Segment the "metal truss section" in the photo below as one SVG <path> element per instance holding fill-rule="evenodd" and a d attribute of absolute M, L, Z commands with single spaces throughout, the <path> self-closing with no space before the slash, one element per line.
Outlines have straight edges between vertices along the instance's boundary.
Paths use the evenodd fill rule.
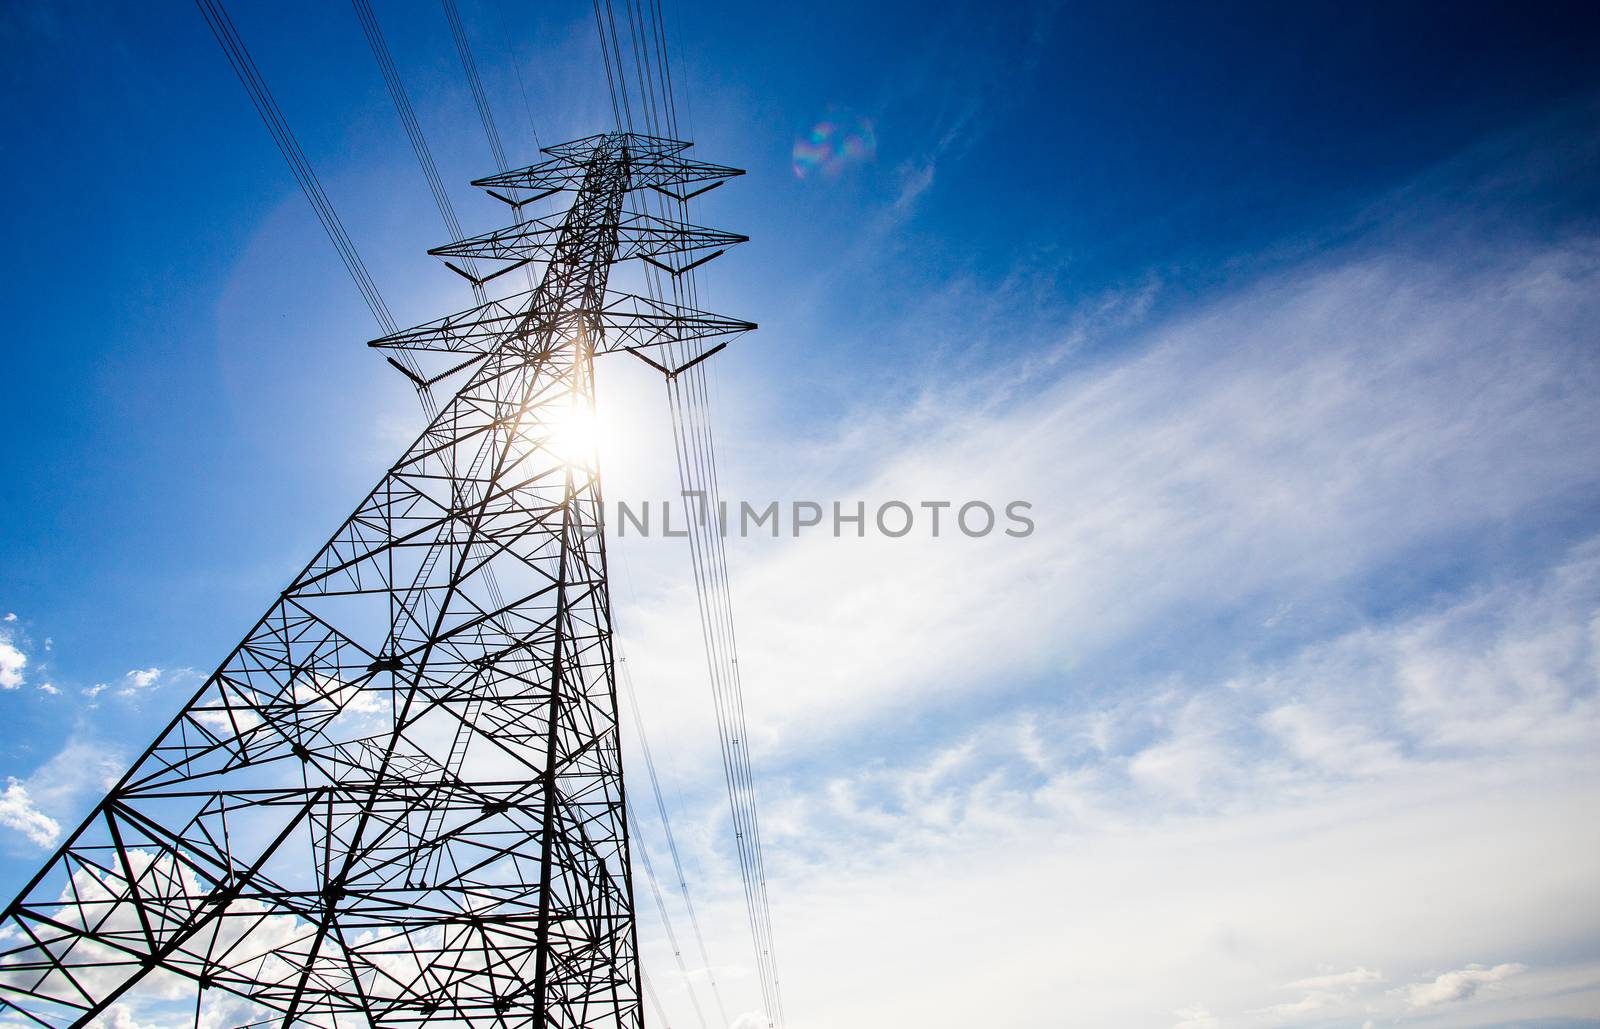
<path fill-rule="evenodd" d="M 671 344 L 684 344 L 684 353 L 692 360 L 758 327 L 753 323 L 737 320 L 643 296 L 610 291 L 599 309 L 585 309 L 567 313 L 570 322 L 600 326 L 598 353 L 625 351 L 637 353 Z M 482 357 L 505 345 L 514 345 L 529 334 L 526 300 L 531 294 L 524 292 L 369 342 L 370 348 L 404 350 L 414 353 Z M 447 375 L 463 365 L 452 361 L 441 375 Z"/>
<path fill-rule="evenodd" d="M 502 343 L 525 337 L 531 329 L 528 302 L 534 291 L 524 291 L 371 341 L 367 346 L 379 349 L 398 349 L 416 352 L 488 354 Z"/>
<path fill-rule="evenodd" d="M 651 158 L 664 159 L 679 155 L 691 148 L 692 144 L 684 141 L 641 133 L 621 133 L 599 134 L 544 148 L 542 152 L 559 157 L 581 159 L 604 140 L 614 139 L 625 149 L 630 160 L 635 162 Z"/>
<path fill-rule="evenodd" d="M 675 200 L 688 200 L 720 186 L 726 179 L 745 174 L 741 169 L 691 160 L 680 156 L 688 146 L 679 141 L 633 133 L 624 134 L 630 157 L 630 189 L 653 189 Z M 524 168 L 474 180 L 473 184 L 516 209 L 564 190 L 577 188 L 583 173 L 582 159 L 593 139 L 545 148 L 542 152 L 551 155 L 550 159 Z M 530 190 L 530 196 L 519 196 L 519 190 Z"/>
<path fill-rule="evenodd" d="M 716 187 L 729 178 L 745 174 L 741 169 L 689 160 L 675 156 L 643 156 L 636 159 L 630 170 L 632 189 L 655 189 L 677 199 L 689 199 Z M 508 203 L 520 206 L 530 200 L 505 197 L 495 190 L 530 190 L 541 198 L 559 190 L 576 188 L 582 177 L 582 166 L 569 158 L 554 158 L 525 168 L 477 180 L 473 182 Z M 707 183 L 703 188 L 690 190 L 686 187 Z"/>
<path fill-rule="evenodd" d="M 573 448 L 570 424 L 592 408 L 594 355 L 753 327 L 633 297 L 607 296 L 608 269 L 628 251 L 683 252 L 664 225 L 626 229 L 622 209 L 640 147 L 653 160 L 687 146 L 613 133 L 550 149 L 583 170 L 574 205 L 550 234 L 548 271 L 537 288 L 377 343 L 468 353 L 479 363 L 455 395 L 123 777 L 6 909 L 0 923 L 0 1023 L 72 1027 L 114 1020 L 119 1001 L 143 1024 L 310 1027 L 455 1026 L 506 1029 L 640 1029 L 642 1022 L 599 471 L 593 454 Z"/>
<path fill-rule="evenodd" d="M 613 229 L 619 242 L 614 261 L 641 258 L 677 276 L 722 254 L 728 248 L 749 240 L 746 236 L 635 212 L 624 212 Z M 429 253 L 436 256 L 511 262 L 490 275 L 476 278 L 452 264 L 451 269 L 482 284 L 511 270 L 536 261 L 548 263 L 554 259 L 564 228 L 555 218 L 540 218 L 431 249 Z M 686 263 L 670 264 L 660 258 L 675 259 Z"/>
<path fill-rule="evenodd" d="M 759 327 L 754 323 L 732 319 L 642 296 L 614 292 L 607 295 L 605 306 L 590 314 L 604 329 L 608 347 L 612 352 L 624 350 L 634 353 L 671 344 L 694 344 L 684 348 L 684 352 L 697 357 L 726 345 L 739 336 Z"/>

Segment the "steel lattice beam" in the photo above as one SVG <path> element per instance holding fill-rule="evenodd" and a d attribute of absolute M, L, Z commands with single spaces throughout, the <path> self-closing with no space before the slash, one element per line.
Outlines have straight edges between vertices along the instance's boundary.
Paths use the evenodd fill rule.
<path fill-rule="evenodd" d="M 545 274 L 538 288 L 374 343 L 379 346 L 464 353 L 477 362 L 463 386 L 140 758 L 5 911 L 0 927 L 0 1018 L 51 1027 L 88 1025 L 120 999 L 187 1009 L 197 1023 L 210 1004 L 232 1004 L 235 1022 L 327 1027 L 435 1025 L 633 1029 L 642 1025 L 598 468 L 591 455 L 562 452 L 562 421 L 593 404 L 595 354 L 733 336 L 754 326 L 606 290 L 611 264 L 631 256 L 683 253 L 728 235 L 624 214 L 629 190 L 681 185 L 735 173 L 680 157 L 688 144 L 617 133 L 548 148 L 551 161 L 494 180 L 513 189 L 560 178 L 576 197 L 564 219 L 536 223 Z M 530 240 L 528 225 L 482 239 Z M 493 253 L 469 241 L 448 252 Z"/>

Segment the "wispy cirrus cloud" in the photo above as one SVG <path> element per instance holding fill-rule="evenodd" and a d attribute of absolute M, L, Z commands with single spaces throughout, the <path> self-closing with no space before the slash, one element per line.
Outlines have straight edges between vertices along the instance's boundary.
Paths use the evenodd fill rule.
<path fill-rule="evenodd" d="M 1284 985 L 1283 990 L 1301 992 L 1301 997 L 1297 1000 L 1279 1003 L 1250 1014 L 1268 1016 L 1274 1018 L 1303 1018 L 1317 1012 L 1332 1008 L 1349 1007 L 1360 991 L 1383 980 L 1382 973 L 1364 968 L 1355 968 L 1348 971 L 1311 976 Z"/>
<path fill-rule="evenodd" d="M 1600 618 L 1600 544 L 1583 544 L 1539 580 L 1476 593 L 1426 612 L 1319 641 L 1220 681 L 1158 682 L 1091 705 L 1060 704 L 997 715 L 954 737 L 909 754 L 885 753 L 860 770 L 768 788 L 767 828 L 788 978 L 829 977 L 833 1001 L 810 1000 L 814 1020 L 889 1017 L 892 1009 L 925 1025 L 958 1025 L 985 1009 L 1007 1024 L 1070 988 L 1074 1012 L 1091 1024 L 1162 1027 L 1207 1019 L 1248 1029 L 1405 1018 L 1424 1025 L 1451 999 L 1464 1005 L 1439 1025 L 1500 1025 L 1581 1013 L 1600 996 L 1600 954 L 1573 961 L 1600 896 L 1586 866 L 1598 829 L 1571 814 L 1600 802 L 1600 765 L 1593 756 L 1597 647 L 1586 628 Z M 1475 716 L 1522 724 L 1547 706 L 1551 678 L 1568 696 L 1567 732 L 1526 736 L 1515 746 L 1494 735 L 1466 751 L 1410 711 L 1418 668 L 1449 666 L 1486 653 L 1497 687 Z M 1393 743 L 1393 761 L 1333 768 L 1263 718 L 1290 698 L 1343 713 L 1327 720 L 1342 731 Z M 1141 776 L 1142 758 L 1198 734 L 1214 749 L 1215 765 L 1197 764 L 1193 783 Z M 1516 995 L 1473 994 L 1510 973 L 1466 967 L 1462 975 L 1428 973 L 1487 950 L 1516 954 L 1532 973 Z M 882 1001 L 882 981 L 963 982 L 964 990 Z M 695 853 L 709 883 L 719 881 L 715 854 Z M 1009 941 L 996 951 L 959 945 L 968 936 Z M 718 897 L 716 924 L 736 910 L 736 897 Z M 1539 654 L 1526 664 L 1500 661 L 1494 654 Z M 1503 869 L 1538 866 L 1539 876 L 1506 876 Z M 1364 695 L 1358 708 L 1337 707 L 1354 690 Z M 713 942 L 738 954 L 733 935 Z M 984 990 L 1006 981 L 1012 994 Z"/>
<path fill-rule="evenodd" d="M 815 1021 L 1023 1022 L 1067 991 L 1087 1024 L 1272 1026 L 1410 1018 L 1417 1024 L 1503 1024 L 1518 1018 L 1573 1016 L 1595 1000 L 1600 957 L 1578 947 L 1597 896 L 1579 856 L 1600 842 L 1572 812 L 1600 802 L 1592 743 L 1600 734 L 1600 543 L 1575 512 L 1600 494 L 1592 452 L 1600 416 L 1600 266 L 1592 240 L 1504 247 L 1492 261 L 1366 251 L 1285 271 L 1139 334 L 1117 352 L 1006 365 L 973 383 L 930 382 L 912 404 L 868 411 L 836 440 L 763 441 L 763 458 L 783 479 L 735 466 L 729 478 L 761 496 L 797 480 L 815 497 L 1030 497 L 1041 528 L 1029 540 L 747 541 L 734 546 L 742 673 L 760 762 L 787 979 L 829 978 L 830 997 L 809 997 Z M 693 601 L 646 580 L 647 603 L 623 622 L 653 735 L 673 737 L 681 778 L 692 781 L 714 758 L 701 722 L 701 660 L 681 620 Z M 1384 983 L 1418 981 L 1487 953 L 1513 955 L 1530 969 L 1517 995 L 1467 997 L 1445 1023 Z M 696 792 L 690 837 L 707 881 L 736 880 L 718 840 L 716 805 Z M 963 989 L 886 1002 L 882 982 L 962 982 Z M 1003 955 L 961 945 L 971 938 L 1007 939 Z M 1496 870 L 1537 865 L 1539 878 L 1507 878 Z M 714 910 L 733 923 L 737 898 L 719 897 Z"/>
<path fill-rule="evenodd" d="M 1484 988 L 1504 981 L 1527 971 L 1527 967 L 1519 963 L 1504 963 L 1491 967 L 1474 965 L 1442 974 L 1430 982 L 1414 983 L 1405 988 L 1411 1007 L 1422 1008 L 1468 1000 Z"/>
<path fill-rule="evenodd" d="M 1071 673 L 1079 684 L 1119 663 L 1213 660 L 1237 647 L 1279 646 L 1349 624 L 1386 576 L 1445 574 L 1444 550 L 1492 551 L 1508 520 L 1534 518 L 1593 489 L 1600 474 L 1588 456 L 1600 410 L 1600 363 L 1588 341 L 1600 319 L 1600 277 L 1591 247 L 1578 244 L 1512 254 L 1489 270 L 1375 257 L 1260 282 L 1244 293 L 1152 332 L 1120 357 L 975 387 L 938 387 L 900 416 L 879 412 L 865 420 L 879 452 L 865 470 L 812 443 L 770 461 L 821 497 L 881 499 L 1029 498 L 1039 527 L 1031 538 L 741 541 L 733 547 L 744 659 L 763 679 L 748 700 L 772 747 L 910 707 L 920 710 Z M 669 594 L 630 623 L 630 648 L 669 696 L 698 695 L 699 659 L 679 617 L 693 602 Z M 1320 739 L 1310 711 L 1289 709 L 1277 717 L 1329 760 L 1382 761 L 1378 751 L 1347 753 L 1354 741 Z M 686 701 L 646 712 L 664 725 L 699 715 Z M 751 472 L 744 481 L 755 495 L 772 495 L 784 482 Z"/>
<path fill-rule="evenodd" d="M 130 698 L 166 685 L 194 681 L 196 674 L 193 669 L 185 668 L 166 670 L 156 667 L 134 669 L 127 672 L 120 679 L 110 683 L 101 682 L 81 690 L 83 695 L 92 699 L 108 691 L 117 697 Z"/>

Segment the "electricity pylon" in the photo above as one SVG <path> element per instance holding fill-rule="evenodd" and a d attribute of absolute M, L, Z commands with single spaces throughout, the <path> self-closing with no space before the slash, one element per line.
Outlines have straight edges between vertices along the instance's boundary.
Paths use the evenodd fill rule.
<path fill-rule="evenodd" d="M 739 171 L 687 159 L 683 142 L 616 132 L 545 149 L 544 162 L 478 182 L 518 212 L 519 224 L 433 251 L 465 260 L 476 285 L 523 266 L 545 267 L 538 287 L 372 343 L 411 352 L 403 371 L 421 385 L 463 373 L 465 383 L 202 687 L 5 911 L 0 927 L 0 1024 L 89 1025 L 119 1001 L 137 1000 L 139 1020 L 210 1025 L 592 1027 L 634 1029 L 642 1025 L 598 462 L 571 427 L 593 411 L 593 356 L 627 350 L 672 375 L 755 326 L 607 289 L 612 265 L 637 257 L 674 276 L 744 238 L 638 213 L 637 190 L 679 199 L 716 186 Z M 520 221 L 524 205 L 564 190 L 576 195 L 565 216 Z"/>

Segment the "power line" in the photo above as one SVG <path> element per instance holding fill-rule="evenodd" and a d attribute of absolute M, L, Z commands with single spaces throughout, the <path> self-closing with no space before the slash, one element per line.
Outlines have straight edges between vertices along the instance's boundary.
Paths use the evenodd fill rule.
<path fill-rule="evenodd" d="M 369 0 L 352 0 L 353 6 L 401 121 L 447 231 L 452 239 L 462 239 L 463 233 L 427 142 Z M 426 412 L 431 416 L 436 411 L 431 391 L 413 355 L 403 354 L 399 359 L 413 376 L 413 380 Z M 470 283 L 475 298 L 481 304 L 487 297 L 477 277 L 475 262 L 466 258 L 465 267 L 472 277 Z"/>
<path fill-rule="evenodd" d="M 689 996 L 701 1029 L 708 1029 L 704 1014 L 692 984 L 691 978 L 675 933 L 654 868 L 630 808 L 628 815 L 629 830 L 633 851 L 639 855 L 671 949 Z"/>
<path fill-rule="evenodd" d="M 608 60 L 608 79 L 609 81 L 610 63 L 614 58 L 616 76 L 612 83 L 612 95 L 614 111 L 619 91 L 621 98 L 621 114 L 618 119 L 618 127 L 633 131 L 633 117 L 630 104 L 624 69 L 622 64 L 620 43 L 617 35 L 615 15 L 611 0 L 605 0 L 605 26 L 600 25 L 599 0 L 595 0 L 596 21 L 599 26 L 603 51 L 607 45 L 606 41 L 608 28 L 610 40 L 610 56 Z"/>
<path fill-rule="evenodd" d="M 612 66 L 610 46 L 607 41 L 606 30 L 602 20 L 599 0 L 592 0 L 597 32 L 601 45 L 603 61 L 606 72 L 609 94 L 615 122 L 619 129 L 624 126 L 624 117 L 618 102 L 618 88 Z"/>
<path fill-rule="evenodd" d="M 665 799 L 649 743 L 627 659 L 624 655 L 619 662 L 622 673 L 621 677 L 633 717 L 658 813 L 665 834 L 674 871 L 710 986 L 724 1026 L 731 1025 L 714 973 L 712 965 L 690 892 Z M 646 867 L 654 884 L 654 873 L 649 867 L 647 854 Z M 644 843 L 640 840 L 641 851 Z"/>
<path fill-rule="evenodd" d="M 668 255 L 696 248 L 700 232 L 622 225 L 625 199 L 634 185 L 681 182 L 706 166 L 611 132 L 552 149 L 555 174 L 584 179 L 545 260 L 545 277 L 535 294 L 507 300 L 511 330 L 486 330 L 484 363 L 392 465 L 0 915 L 0 966 L 33 968 L 26 982 L 0 976 L 0 1004 L 41 1025 L 94 1023 L 118 1003 L 193 1003 L 201 1022 L 208 996 L 246 996 L 285 1026 L 335 1013 L 363 1024 L 397 1020 L 468 1025 L 640 1025 L 646 994 L 638 953 L 599 470 L 552 439 L 575 402 L 593 410 L 593 359 L 660 332 L 695 333 L 698 318 L 615 311 L 609 340 L 569 330 L 593 316 L 591 298 L 606 297 L 614 264 L 631 250 Z M 453 315 L 375 342 L 434 354 L 463 341 Z M 282 947 L 268 909 L 300 918 L 304 945 Z M 494 234 L 460 249 L 483 260 L 505 261 Z M 60 890 L 84 868 L 94 872 L 95 891 Z M 492 565 L 523 587 L 502 595 L 487 574 Z M 446 752 L 439 722 L 444 722 L 466 726 Z M 641 149 L 654 167 L 639 171 Z"/>
<path fill-rule="evenodd" d="M 695 587 L 719 732 L 738 857 L 764 997 L 770 1014 L 781 1024 L 781 1008 L 753 775 L 730 604 L 726 587 L 725 559 L 713 539 L 718 491 L 706 459 L 708 426 L 700 391 L 682 389 L 676 381 L 669 384 L 678 471 L 686 493 L 699 491 L 704 498 L 702 510 L 696 513 L 685 500 Z"/>
<path fill-rule="evenodd" d="M 398 327 L 311 165 L 226 10 L 222 0 L 195 0 L 198 7 L 303 192 L 370 310 L 386 334 L 393 334 Z"/>
<path fill-rule="evenodd" d="M 367 305 L 386 334 L 394 333 L 397 326 L 383 298 L 310 163 L 238 32 L 221 0 L 197 0 L 197 5 L 259 115 Z M 437 411 L 430 391 L 425 385 L 415 355 L 401 354 L 398 360 L 415 385 L 419 400 L 430 417 Z"/>
<path fill-rule="evenodd" d="M 727 573 L 726 552 L 715 513 L 720 511 L 720 489 L 709 415 L 709 389 L 703 364 L 667 381 L 673 419 L 675 455 L 684 492 L 695 588 L 735 837 L 735 843 L 764 1003 L 774 1024 L 782 1025 L 783 1011 L 749 739 Z M 678 132 L 665 30 L 658 0 L 624 0 L 639 104 L 634 105 L 612 0 L 592 0 L 614 112 L 620 128 L 634 129 L 636 110 L 646 131 L 656 135 Z M 697 306 L 697 278 L 693 271 L 669 277 L 669 287 L 675 303 Z M 665 295 L 659 271 L 646 269 L 646 286 L 654 299 Z M 688 494 L 699 492 L 701 511 L 690 509 Z M 657 210 L 666 215 L 666 199 L 654 197 Z M 687 221 L 687 204 L 679 202 L 680 221 Z M 681 364 L 685 355 L 680 350 L 674 363 Z"/>
<path fill-rule="evenodd" d="M 535 126 L 520 64 L 513 45 L 508 20 L 505 14 L 503 0 L 496 0 L 496 11 L 500 21 L 502 43 L 514 71 L 523 108 L 536 153 L 540 148 L 539 138 Z"/>
<path fill-rule="evenodd" d="M 353 6 L 397 112 L 450 239 L 462 239 L 464 235 L 428 143 L 415 113 L 397 66 L 391 54 L 369 0 L 352 0 Z M 481 303 L 483 296 L 471 259 L 467 259 L 467 269 L 474 274 L 473 287 Z"/>
<path fill-rule="evenodd" d="M 508 162 L 496 123 L 455 0 L 441 0 L 450 27 L 453 40 L 498 170 L 503 173 L 508 170 Z"/>
<path fill-rule="evenodd" d="M 661 1029 L 670 1029 L 670 1024 L 666 1012 L 654 990 L 651 980 L 641 964 L 640 971 L 640 976 L 644 992 L 656 1014 Z"/>
<path fill-rule="evenodd" d="M 484 132 L 499 171 L 504 174 L 509 168 L 502 140 L 477 65 L 470 43 L 455 0 L 442 0 L 456 50 L 476 106 Z M 530 290 L 537 286 L 532 267 L 526 267 L 524 271 Z M 528 118 L 529 127 L 537 142 L 537 135 L 533 128 L 531 112 L 527 107 L 525 90 L 523 90 L 524 108 Z M 520 225 L 525 218 L 521 205 L 514 205 L 513 216 Z M 481 295 L 482 284 L 473 270 L 469 267 L 475 291 Z M 518 192 L 513 188 L 509 193 L 514 199 Z M 518 68 L 517 77 L 521 89 L 521 74 Z"/>

